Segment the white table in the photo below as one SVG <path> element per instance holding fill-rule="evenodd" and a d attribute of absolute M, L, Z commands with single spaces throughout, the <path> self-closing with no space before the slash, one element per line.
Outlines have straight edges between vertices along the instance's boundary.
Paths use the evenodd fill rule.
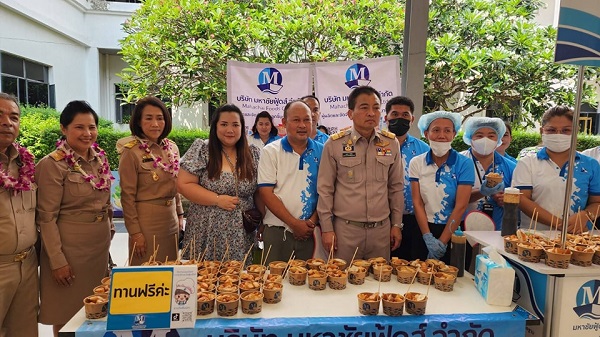
<path fill-rule="evenodd" d="M 243 314 L 240 309 L 237 315 L 230 318 L 224 318 L 217 316 L 216 312 L 210 315 L 197 317 L 195 329 L 178 329 L 179 336 L 228 336 L 234 329 L 235 335 L 255 336 L 256 331 L 261 330 L 260 336 L 272 335 L 282 337 L 297 336 L 320 332 L 323 337 L 332 337 L 355 331 L 362 331 L 365 336 L 369 330 L 381 337 L 413 336 L 413 332 L 426 330 L 430 333 L 437 330 L 448 331 L 455 329 L 461 332 L 468 330 L 480 332 L 486 329 L 493 329 L 495 336 L 524 336 L 525 329 L 526 313 L 521 309 L 515 311 L 515 305 L 508 307 L 488 305 L 475 289 L 472 276 L 465 273 L 465 277 L 459 278 L 452 292 L 441 292 L 430 285 L 426 316 L 411 316 L 406 313 L 401 317 L 389 317 L 384 315 L 381 307 L 379 316 L 361 316 L 358 310 L 357 294 L 361 292 L 377 292 L 379 283 L 369 276 L 364 285 L 354 285 L 348 284 L 346 290 L 333 290 L 313 291 L 306 286 L 294 286 L 284 281 L 283 300 L 277 304 L 263 304 L 262 312 L 256 315 Z M 87 321 L 81 309 L 62 330 L 60 336 L 92 337 L 103 336 L 106 328 L 106 319 Z M 398 283 L 393 275 L 392 282 L 381 282 L 381 292 L 406 293 L 409 285 Z M 410 291 L 427 293 L 427 286 L 416 283 L 410 287 Z"/>
<path fill-rule="evenodd" d="M 593 311 L 596 307 L 600 308 L 600 266 L 596 265 L 585 267 L 571 265 L 566 269 L 553 268 L 545 265 L 543 261 L 539 263 L 526 262 L 519 259 L 518 255 L 504 251 L 504 242 L 499 231 L 482 231 L 480 232 L 465 232 L 469 240 L 477 242 L 484 246 L 492 246 L 502 255 L 509 260 L 517 272 L 518 288 L 516 292 L 517 302 L 525 308 L 539 315 L 543 322 L 543 331 L 531 331 L 530 334 L 536 336 L 540 335 L 552 337 L 572 336 L 576 333 L 578 337 L 599 335 L 598 331 L 593 330 L 599 316 L 592 314 L 593 319 L 581 318 L 575 309 L 584 311 L 587 304 Z M 540 232 L 547 236 L 556 237 L 556 231 L 550 232 Z"/>

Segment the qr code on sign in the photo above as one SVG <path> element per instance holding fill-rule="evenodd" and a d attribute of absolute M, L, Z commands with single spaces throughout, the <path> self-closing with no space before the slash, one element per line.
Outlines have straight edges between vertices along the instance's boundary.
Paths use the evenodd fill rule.
<path fill-rule="evenodd" d="M 183 322 L 187 322 L 192 321 L 192 313 L 190 312 L 183 312 L 181 316 L 181 321 Z"/>

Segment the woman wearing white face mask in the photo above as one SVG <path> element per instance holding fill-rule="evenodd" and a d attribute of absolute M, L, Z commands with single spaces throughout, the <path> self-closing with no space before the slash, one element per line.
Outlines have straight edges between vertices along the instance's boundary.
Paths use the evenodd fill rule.
<path fill-rule="evenodd" d="M 428 251 L 418 252 L 420 258 L 437 258 L 449 264 L 450 250 L 448 246 L 452 233 L 457 229 L 468 204 L 471 190 L 475 180 L 473 166 L 470 160 L 451 148 L 451 143 L 460 128 L 461 120 L 461 114 L 442 111 L 438 111 L 421 116 L 418 126 L 423 136 L 428 139 L 431 150 L 413 158 L 409 165 L 409 174 L 415 215 Z"/>
<path fill-rule="evenodd" d="M 520 159 L 513 174 L 512 185 L 520 189 L 522 193 L 519 206 L 522 212 L 529 217 L 533 216 L 534 209 L 537 215 L 537 229 L 549 229 L 550 223 L 556 224 L 558 218 L 559 228 L 562 227 L 562 218 L 567 175 L 573 116 L 573 112 L 570 108 L 563 106 L 557 106 L 546 111 L 542 118 L 541 136 L 544 147 L 534 155 L 528 156 Z M 588 217 L 594 220 L 600 205 L 600 164 L 592 158 L 584 156 L 577 152 L 575 156 L 573 182 L 568 223 L 568 232 L 575 233 L 587 230 L 586 222 L 590 225 Z M 529 224 L 530 218 L 523 217 L 521 224 Z"/>
<path fill-rule="evenodd" d="M 471 159 L 475 172 L 475 182 L 471 193 L 470 202 L 467 208 L 467 212 L 477 210 L 486 214 L 493 219 L 495 230 L 500 230 L 504 211 L 503 206 L 503 192 L 505 186 L 510 186 L 513 172 L 515 168 L 516 164 L 499 154 L 494 150 L 502 143 L 502 139 L 500 135 L 504 135 L 506 128 L 504 123 L 500 118 L 477 117 L 472 117 L 467 120 L 463 127 L 464 131 L 463 140 L 466 144 L 471 146 L 471 148 L 460 153 Z M 486 186 L 486 175 L 493 172 L 500 174 L 503 178 L 503 182 L 492 188 Z"/>

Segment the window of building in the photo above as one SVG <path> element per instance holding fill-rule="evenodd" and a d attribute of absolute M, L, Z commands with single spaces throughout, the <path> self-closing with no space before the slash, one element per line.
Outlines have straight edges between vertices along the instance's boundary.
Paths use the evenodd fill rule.
<path fill-rule="evenodd" d="M 54 87 L 49 84 L 48 77 L 49 67 L 8 53 L 0 53 L 0 91 L 15 95 L 21 104 L 36 106 L 47 106 L 55 108 Z"/>
<path fill-rule="evenodd" d="M 131 117 L 135 104 L 123 102 L 124 94 L 128 89 L 121 84 L 115 84 L 115 103 L 116 119 L 117 123 L 128 124 Z"/>

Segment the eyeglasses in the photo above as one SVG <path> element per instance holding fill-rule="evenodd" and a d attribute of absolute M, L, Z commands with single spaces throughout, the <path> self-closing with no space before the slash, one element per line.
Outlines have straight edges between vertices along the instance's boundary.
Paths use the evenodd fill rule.
<path fill-rule="evenodd" d="M 543 128 L 544 133 L 549 134 L 557 134 L 559 133 L 565 135 L 571 135 L 573 130 L 571 129 L 573 128 L 564 128 L 560 130 L 557 129 L 552 127 L 546 127 L 548 128 Z"/>

